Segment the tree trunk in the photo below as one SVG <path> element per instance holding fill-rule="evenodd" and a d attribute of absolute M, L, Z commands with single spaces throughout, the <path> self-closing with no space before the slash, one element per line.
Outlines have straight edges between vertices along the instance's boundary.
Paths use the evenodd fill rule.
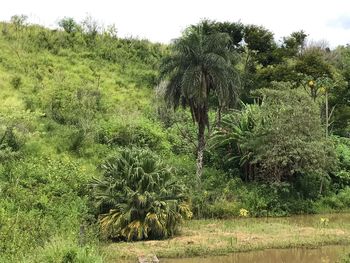
<path fill-rule="evenodd" d="M 197 168 L 196 172 L 197 178 L 200 182 L 202 176 L 203 170 L 203 158 L 205 146 L 205 129 L 207 124 L 209 130 L 208 115 L 208 93 L 209 95 L 208 88 L 208 77 L 206 74 L 202 74 L 201 77 L 201 85 L 202 85 L 201 89 L 201 93 L 199 97 L 199 102 L 200 100 L 202 105 L 198 105 L 196 114 L 197 114 L 198 129 L 198 133 L 197 164 Z"/>
<path fill-rule="evenodd" d="M 328 134 L 329 122 L 329 113 L 328 98 L 328 92 L 326 91 L 325 95 L 325 99 L 326 115 L 326 138 L 328 138 Z"/>
<path fill-rule="evenodd" d="M 222 106 L 218 106 L 216 118 L 216 126 L 219 127 L 221 126 L 222 116 L 222 108 L 223 108 Z"/>
<path fill-rule="evenodd" d="M 327 111 L 329 111 L 328 107 L 329 109 L 328 102 L 328 93 L 326 90 L 325 95 L 325 100 L 326 114 L 325 112 L 326 118 L 326 128 L 325 132 L 326 138 L 328 138 L 328 134 L 329 120 L 329 112 Z M 319 192 L 320 196 L 322 194 L 323 188 L 323 183 L 324 179 L 322 175 L 321 182 Z"/>
<path fill-rule="evenodd" d="M 197 167 L 196 174 L 198 179 L 200 180 L 202 176 L 203 168 L 203 157 L 205 146 L 205 124 L 203 120 L 200 120 L 198 123 L 198 138 L 197 157 Z"/>

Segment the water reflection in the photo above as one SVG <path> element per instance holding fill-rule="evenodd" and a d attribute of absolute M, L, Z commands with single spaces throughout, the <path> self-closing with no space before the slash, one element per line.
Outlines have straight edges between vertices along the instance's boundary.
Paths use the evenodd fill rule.
<path fill-rule="evenodd" d="M 168 263 L 239 263 L 308 263 L 332 263 L 337 262 L 342 255 L 349 251 L 350 247 L 340 246 L 326 246 L 321 248 L 313 249 L 300 248 L 282 249 L 269 249 L 265 250 L 241 253 L 237 253 L 226 256 L 211 257 L 203 258 L 196 258 L 174 259 L 162 259 L 161 262 Z"/>

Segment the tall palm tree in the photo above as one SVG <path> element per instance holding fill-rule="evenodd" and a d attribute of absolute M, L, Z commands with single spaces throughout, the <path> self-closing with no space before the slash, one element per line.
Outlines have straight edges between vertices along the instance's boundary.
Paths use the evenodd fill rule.
<path fill-rule="evenodd" d="M 167 103 L 173 106 L 175 110 L 181 105 L 190 109 L 193 121 L 198 125 L 197 167 L 197 177 L 200 178 L 202 174 L 203 164 L 203 154 L 205 147 L 205 128 L 209 126 L 208 114 L 209 108 L 209 97 L 212 95 L 216 96 L 219 103 L 219 108 L 222 108 L 235 98 L 238 77 L 233 65 L 234 57 L 232 52 L 229 47 L 231 39 L 227 33 L 218 33 L 206 34 L 203 29 L 203 23 L 187 29 L 181 38 L 175 40 L 172 45 L 170 55 L 165 58 L 161 66 L 161 79 L 166 80 L 165 97 Z"/>

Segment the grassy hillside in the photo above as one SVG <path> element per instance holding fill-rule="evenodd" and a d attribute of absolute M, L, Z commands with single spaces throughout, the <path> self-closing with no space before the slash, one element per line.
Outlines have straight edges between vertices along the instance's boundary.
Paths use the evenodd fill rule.
<path fill-rule="evenodd" d="M 93 45 L 85 39 L 86 35 L 78 35 L 72 36 L 62 31 L 51 31 L 38 26 L 18 27 L 14 24 L 0 23 L 0 30 L 0 156 L 1 160 L 0 169 L 0 261 L 8 260 L 12 262 L 25 258 L 35 248 L 46 247 L 47 242 L 57 242 L 62 245 L 67 239 L 67 249 L 71 249 L 69 242 L 76 244 L 81 228 L 84 232 L 90 232 L 83 226 L 89 221 L 87 200 L 88 182 L 99 173 L 96 167 L 113 154 L 117 148 L 131 145 L 148 146 L 158 151 L 167 151 L 171 148 L 166 132 L 153 117 L 156 110 L 153 97 L 153 89 L 157 75 L 156 68 L 166 47 L 141 40 L 115 38 L 109 35 L 99 35 L 95 37 Z M 85 233 L 84 237 L 95 233 Z M 114 54 L 108 53 L 113 48 Z M 56 250 L 53 246 L 48 250 Z"/>

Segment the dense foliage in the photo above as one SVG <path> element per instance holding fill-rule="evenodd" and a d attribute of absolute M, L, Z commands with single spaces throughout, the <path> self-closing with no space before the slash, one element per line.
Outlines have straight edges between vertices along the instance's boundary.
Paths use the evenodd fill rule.
<path fill-rule="evenodd" d="M 347 210 L 350 205 L 350 107 L 350 47 L 342 46 L 331 50 L 323 44 L 306 42 L 307 35 L 302 31 L 293 33 L 277 43 L 270 31 L 260 26 L 228 22 L 204 21 L 185 30 L 183 35 L 169 46 L 131 38 L 119 38 L 115 26 L 103 27 L 90 17 L 79 23 L 70 18 L 62 19 L 54 30 L 26 23 L 26 16 L 14 16 L 10 22 L 0 22 L 0 262 L 105 262 L 98 243 L 114 240 L 160 239 L 176 235 L 181 220 L 192 214 L 196 218 L 228 218 L 238 216 L 270 216 Z M 196 160 L 204 163 L 201 180 L 196 180 Z"/>
<path fill-rule="evenodd" d="M 164 151 L 170 148 L 164 131 L 151 115 L 153 111 L 150 98 L 157 74 L 155 68 L 166 47 L 143 40 L 131 39 L 120 39 L 109 33 L 100 32 L 93 37 L 82 29 L 82 25 L 74 24 L 69 32 L 60 30 L 49 30 L 36 25 L 27 25 L 24 16 L 17 16 L 9 23 L 0 23 L 1 36 L 0 41 L 1 50 L 0 59 L 0 241 L 0 262 L 16 262 L 24 260 L 31 262 L 103 262 L 97 246 L 99 236 L 89 201 L 88 183 L 100 173 L 95 168 L 115 153 L 117 146 L 130 145 L 142 145 L 158 151 Z"/>
<path fill-rule="evenodd" d="M 246 105 L 241 112 L 226 115 L 221 127 L 212 136 L 213 146 L 220 149 L 229 162 L 238 159 L 242 169 L 245 180 L 286 181 L 293 181 L 295 176 L 303 174 L 317 174 L 322 177 L 330 171 L 335 159 L 331 142 L 326 140 L 322 130 L 318 107 L 304 91 L 298 89 L 288 90 L 285 84 L 280 83 L 275 89 L 269 89 L 259 90 L 259 94 L 262 98 L 261 104 Z M 223 165 L 232 167 L 236 164 L 232 163 Z"/>

